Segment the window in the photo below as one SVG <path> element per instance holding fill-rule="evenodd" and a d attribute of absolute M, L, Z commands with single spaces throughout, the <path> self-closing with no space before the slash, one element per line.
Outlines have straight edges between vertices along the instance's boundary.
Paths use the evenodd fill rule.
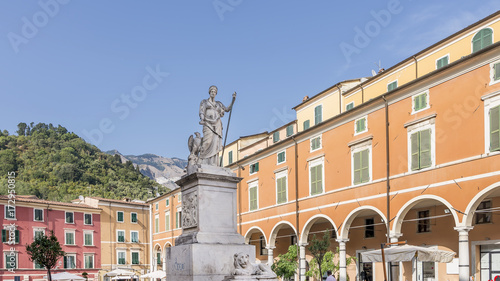
<path fill-rule="evenodd" d="M 34 209 L 34 221 L 43 221 L 43 209 Z"/>
<path fill-rule="evenodd" d="M 166 214 L 165 212 L 165 230 L 168 231 L 170 230 L 170 213 L 169 210 Z"/>
<path fill-rule="evenodd" d="M 411 113 L 415 113 L 425 109 L 428 109 L 430 106 L 428 100 L 429 100 L 429 96 L 427 91 L 416 95 L 412 97 L 412 101 L 413 107 L 412 106 L 413 112 Z"/>
<path fill-rule="evenodd" d="M 365 238 L 373 238 L 375 235 L 374 222 L 374 218 L 368 218 L 366 219 L 365 220 Z"/>
<path fill-rule="evenodd" d="M 277 131 L 278 132 L 274 132 L 273 135 L 273 143 L 275 143 L 279 141 L 279 132 Z"/>
<path fill-rule="evenodd" d="M 355 135 L 362 133 L 367 131 L 367 118 L 366 116 L 359 119 L 355 120 Z"/>
<path fill-rule="evenodd" d="M 73 224 L 74 222 L 74 213 L 72 212 L 65 212 L 65 222 L 69 224 Z"/>
<path fill-rule="evenodd" d="M 369 169 L 370 161 L 370 150 L 371 149 L 367 148 L 360 151 L 353 150 L 353 184 L 365 183 L 370 181 L 370 167 Z"/>
<path fill-rule="evenodd" d="M 20 243 L 19 242 L 19 230 L 14 229 L 9 227 L 9 228 L 2 229 L 2 242 L 4 243 L 8 243 L 12 244 L 11 239 L 15 241 L 12 241 L 16 244 Z M 14 236 L 11 235 L 12 231 L 14 231 Z"/>
<path fill-rule="evenodd" d="M 155 206 L 155 210 L 158 211 L 159 207 L 159 203 L 156 203 Z"/>
<path fill-rule="evenodd" d="M 277 162 L 278 164 L 282 163 L 286 161 L 286 153 L 287 152 L 283 151 L 277 154 Z"/>
<path fill-rule="evenodd" d="M 285 170 L 275 175 L 276 179 L 277 204 L 287 203 L 287 170 Z"/>
<path fill-rule="evenodd" d="M 266 247 L 266 242 L 263 236 L 261 236 L 259 242 L 260 240 L 260 255 L 268 255 L 268 249 Z"/>
<path fill-rule="evenodd" d="M 311 152 L 319 149 L 322 147 L 321 136 L 322 135 L 315 137 L 310 139 L 310 150 Z"/>
<path fill-rule="evenodd" d="M 430 213 L 429 210 L 426 210 L 422 211 L 418 211 L 418 218 L 417 233 L 423 233 L 430 232 L 430 219 L 428 219 Z"/>
<path fill-rule="evenodd" d="M 46 268 L 42 266 L 36 262 L 33 262 L 34 266 L 34 269 L 44 269 Z"/>
<path fill-rule="evenodd" d="M 84 231 L 84 245 L 87 246 L 93 246 L 93 232 L 91 231 Z"/>
<path fill-rule="evenodd" d="M 120 242 L 125 242 L 125 231 L 123 230 L 117 230 L 117 241 Z"/>
<path fill-rule="evenodd" d="M 139 264 L 139 252 L 131 252 L 132 260 L 132 264 L 137 265 Z"/>
<path fill-rule="evenodd" d="M 138 219 L 137 218 L 137 213 L 131 213 L 131 222 L 133 223 L 137 223 Z"/>
<path fill-rule="evenodd" d="M 500 62 L 496 61 L 498 62 L 491 63 L 490 66 L 490 85 L 500 82 Z"/>
<path fill-rule="evenodd" d="M 255 173 L 259 171 L 259 162 L 257 162 L 255 163 L 250 165 L 250 172 L 249 170 L 250 175 Z"/>
<path fill-rule="evenodd" d="M 176 229 L 182 227 L 182 212 L 180 208 L 178 210 L 177 208 L 176 217 Z"/>
<path fill-rule="evenodd" d="M 249 210 L 252 211 L 258 209 L 258 182 L 256 181 L 249 184 Z"/>
<path fill-rule="evenodd" d="M 310 190 L 310 195 L 315 195 L 323 193 L 323 162 L 323 158 L 309 162 L 309 166 Z"/>
<path fill-rule="evenodd" d="M 229 151 L 228 154 L 228 163 L 231 164 L 233 163 L 233 151 Z"/>
<path fill-rule="evenodd" d="M 347 104 L 346 107 L 346 111 L 348 111 L 354 108 L 354 102 L 351 102 Z"/>
<path fill-rule="evenodd" d="M 292 135 L 293 135 L 294 131 L 293 129 L 293 125 L 289 125 L 288 127 L 287 125 L 286 132 L 286 136 L 288 137 Z"/>
<path fill-rule="evenodd" d="M 117 254 L 117 260 L 118 258 L 117 263 L 120 265 L 125 265 L 126 263 L 126 252 L 124 251 L 118 251 Z"/>
<path fill-rule="evenodd" d="M 131 242 L 134 243 L 139 243 L 139 232 L 137 231 L 131 231 Z"/>
<path fill-rule="evenodd" d="M 5 205 L 5 219 L 16 219 L 16 210 L 15 206 L 9 205 Z"/>
<path fill-rule="evenodd" d="M 177 198 L 178 200 L 178 202 L 182 202 L 182 193 L 179 193 Z"/>
<path fill-rule="evenodd" d="M 314 110 L 315 114 L 315 125 L 320 124 L 318 123 L 322 122 L 322 105 L 317 105 L 319 106 L 316 106 Z"/>
<path fill-rule="evenodd" d="M 449 55 L 447 55 L 445 56 L 440 58 L 436 60 L 436 69 L 438 69 L 445 66 L 449 64 Z"/>
<path fill-rule="evenodd" d="M 44 229 L 34 229 L 34 239 L 37 239 L 35 238 L 40 237 L 44 235 L 45 234 Z"/>
<path fill-rule="evenodd" d="M 489 128 L 490 126 L 489 135 L 489 140 L 490 142 L 489 147 L 489 151 L 491 152 L 500 150 L 500 105 L 494 107 L 489 110 Z"/>
<path fill-rule="evenodd" d="M 418 170 L 430 167 L 432 166 L 431 149 L 431 129 L 425 129 L 411 134 L 411 170 Z"/>
<path fill-rule="evenodd" d="M 161 265 L 161 252 L 157 252 L 157 256 L 156 261 L 157 259 L 157 265 Z"/>
<path fill-rule="evenodd" d="M 398 83 L 397 79 L 396 81 L 390 82 L 387 86 L 387 90 L 388 92 L 393 90 L 397 88 L 398 84 Z"/>
<path fill-rule="evenodd" d="M 310 120 L 307 120 L 303 122 L 303 130 L 306 130 L 310 128 Z"/>
<path fill-rule="evenodd" d="M 69 230 L 71 231 L 65 231 L 65 245 L 75 245 L 75 231 L 73 230 Z"/>
<path fill-rule="evenodd" d="M 87 225 L 92 225 L 92 214 L 84 214 L 84 224 Z"/>
<path fill-rule="evenodd" d="M 93 269 L 94 267 L 94 255 L 91 255 L 88 254 L 84 255 L 84 263 L 85 263 L 84 265 L 86 269 Z"/>
<path fill-rule="evenodd" d="M 169 207 L 170 204 L 169 203 L 170 199 L 169 201 L 169 198 L 166 199 L 166 205 L 165 203 L 166 207 Z"/>
<path fill-rule="evenodd" d="M 17 269 L 17 253 L 15 252 L 4 252 L 5 268 L 8 269 Z"/>
<path fill-rule="evenodd" d="M 117 211 L 117 222 L 124 222 L 124 212 L 122 211 Z"/>
<path fill-rule="evenodd" d="M 67 269 L 72 269 L 76 268 L 76 254 L 66 254 L 68 255 L 64 256 L 64 268 Z"/>
<path fill-rule="evenodd" d="M 473 37 L 472 42 L 472 51 L 473 53 L 478 51 L 492 44 L 493 40 L 493 33 L 492 29 L 488 28 L 486 28 L 481 30 Z"/>
<path fill-rule="evenodd" d="M 155 216 L 155 233 L 158 233 L 159 231 L 159 217 L 157 216 Z"/>
<path fill-rule="evenodd" d="M 476 224 L 480 224 L 491 223 L 492 216 L 491 207 L 492 209 L 491 201 L 482 201 L 477 208 L 475 213 L 476 217 L 475 218 L 475 222 Z"/>

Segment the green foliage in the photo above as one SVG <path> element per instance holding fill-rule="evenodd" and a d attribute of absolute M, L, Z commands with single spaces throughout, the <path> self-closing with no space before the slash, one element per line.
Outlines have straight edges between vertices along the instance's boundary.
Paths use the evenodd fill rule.
<path fill-rule="evenodd" d="M 109 155 L 102 152 L 96 147 L 86 142 L 75 134 L 62 127 L 43 123 L 27 125 L 21 122 L 18 126 L 18 136 L 10 135 L 6 132 L 0 133 L 0 194 L 7 194 L 7 172 L 16 171 L 16 193 L 20 195 L 35 195 L 41 199 L 68 202 L 76 198 L 80 195 L 88 195 L 120 200 L 124 197 L 134 198 L 143 200 L 153 196 L 153 192 L 156 187 L 161 194 L 169 190 L 144 176 L 130 163 L 122 164 L 119 157 Z"/>
<path fill-rule="evenodd" d="M 317 274 L 313 274 L 309 276 L 311 276 L 317 278 L 317 280 L 321 280 L 321 278 L 323 275 L 323 271 L 322 266 L 324 259 L 324 257 L 330 246 L 330 238 L 329 231 L 325 231 L 322 239 L 317 239 L 315 234 L 313 237 L 310 242 L 309 250 L 312 255 L 316 261 L 318 270 Z M 310 268 L 312 268 L 311 266 L 310 264 Z"/>
<path fill-rule="evenodd" d="M 339 253 L 339 247 L 336 247 L 335 252 L 327 251 L 323 257 L 323 260 L 321 264 L 321 272 L 325 272 L 329 270 L 332 271 L 333 275 L 338 277 L 335 279 L 339 280 L 337 272 L 338 273 L 340 268 Z M 313 276 L 317 277 L 321 274 L 319 269 L 318 264 L 315 258 L 310 261 L 309 266 L 310 270 L 306 272 L 306 276 L 312 277 Z M 349 266 L 351 263 L 356 261 L 356 257 L 347 257 L 346 260 L 346 266 Z M 349 280 L 349 276 L 347 276 L 347 280 Z"/>
<path fill-rule="evenodd" d="M 287 253 L 278 255 L 278 259 L 275 259 L 273 265 L 272 263 L 271 269 L 275 272 L 277 276 L 284 278 L 282 279 L 287 279 L 292 278 L 295 274 L 298 267 L 298 263 L 297 254 L 298 247 L 295 245 L 291 245 L 288 249 Z"/>
<path fill-rule="evenodd" d="M 52 230 L 49 238 L 45 234 L 41 235 L 37 235 L 34 240 L 30 245 L 26 245 L 27 252 L 30 256 L 30 261 L 35 262 L 41 266 L 47 268 L 47 275 L 50 281 L 52 280 L 50 272 L 52 268 L 54 268 L 59 258 L 63 257 L 66 253 L 62 249 L 56 237 Z"/>

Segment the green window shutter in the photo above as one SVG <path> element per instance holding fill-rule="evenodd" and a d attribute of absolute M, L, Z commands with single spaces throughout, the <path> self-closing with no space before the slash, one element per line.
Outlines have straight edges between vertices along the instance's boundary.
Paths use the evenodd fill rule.
<path fill-rule="evenodd" d="M 419 97 L 421 96 L 417 96 L 415 97 L 414 98 L 414 111 L 418 111 L 421 108 L 420 103 L 420 99 Z"/>
<path fill-rule="evenodd" d="M 157 218 L 155 218 L 155 233 L 158 233 L 159 231 L 159 219 Z"/>
<path fill-rule="evenodd" d="M 490 109 L 489 113 L 490 117 L 490 151 L 496 151 L 500 150 L 500 106 L 496 106 L 496 107 Z"/>
<path fill-rule="evenodd" d="M 414 111 L 417 111 L 427 107 L 427 93 L 425 93 L 414 97 Z"/>
<path fill-rule="evenodd" d="M 19 244 L 20 234 L 19 230 L 15 230 L 15 241 L 16 245 L 18 242 Z"/>
<path fill-rule="evenodd" d="M 135 222 L 133 223 L 137 222 L 137 214 L 135 213 L 131 213 L 131 222 Z"/>
<path fill-rule="evenodd" d="M 431 129 L 427 129 L 427 130 L 420 131 L 420 167 L 418 168 L 426 168 L 431 166 L 432 165 L 431 152 Z"/>
<path fill-rule="evenodd" d="M 473 50 L 472 52 L 476 52 L 492 44 L 492 38 L 493 40 L 492 34 L 492 30 L 488 28 L 487 28 L 480 30 L 473 38 L 472 42 Z"/>
<path fill-rule="evenodd" d="M 319 105 L 315 107 L 315 125 L 320 124 L 318 123 L 322 122 L 322 105 Z"/>
<path fill-rule="evenodd" d="M 255 165 L 255 171 L 258 172 L 259 170 L 259 163 L 258 161 Z"/>
<path fill-rule="evenodd" d="M 494 81 L 495 81 L 500 79 L 500 63 L 496 63 L 496 65 L 495 63 L 493 67 L 494 69 Z"/>
<path fill-rule="evenodd" d="M 170 215 L 166 215 L 165 218 L 165 229 L 166 231 L 170 230 Z"/>
<path fill-rule="evenodd" d="M 366 120 L 367 119 L 363 118 L 356 121 L 356 133 L 358 133 L 364 131 L 366 128 Z"/>
<path fill-rule="evenodd" d="M 361 152 L 355 152 L 353 156 L 354 177 L 353 182 L 354 180 L 354 184 L 359 184 L 361 181 Z"/>
<path fill-rule="evenodd" d="M 135 252 L 133 252 L 132 255 L 132 264 L 139 264 L 139 253 Z"/>
<path fill-rule="evenodd" d="M 282 177 L 277 179 L 277 202 L 278 204 L 287 202 L 286 201 L 286 177 Z"/>
<path fill-rule="evenodd" d="M 160 265 L 161 263 L 161 253 L 159 252 L 157 252 L 157 265 Z"/>
<path fill-rule="evenodd" d="M 363 183 L 368 182 L 370 177 L 369 172 L 369 150 L 367 149 L 360 152 L 361 154 L 361 182 Z"/>
<path fill-rule="evenodd" d="M 123 212 L 118 212 L 118 220 L 119 222 L 123 222 L 124 218 L 123 220 L 124 215 Z"/>
<path fill-rule="evenodd" d="M 354 105 L 354 103 L 350 102 L 352 103 L 347 104 L 346 109 L 346 111 L 353 109 Z"/>
<path fill-rule="evenodd" d="M 449 64 L 448 56 L 446 56 L 442 58 L 437 61 L 437 69 L 438 69 L 445 66 Z"/>
<path fill-rule="evenodd" d="M 389 91 L 391 91 L 395 89 L 396 87 L 397 89 L 397 81 L 393 81 L 395 82 L 390 82 L 392 83 L 388 84 L 387 89 Z"/>
<path fill-rule="evenodd" d="M 287 126 L 286 132 L 286 136 L 288 137 L 292 135 L 293 135 L 293 125 L 288 125 L 290 126 Z"/>
<path fill-rule="evenodd" d="M 7 242 L 7 231 L 6 229 L 2 229 L 2 242 L 5 242 L 3 243 Z"/>
<path fill-rule="evenodd" d="M 419 136 L 420 136 L 419 132 L 417 132 L 411 135 L 411 170 L 418 170 L 420 166 L 419 161 L 419 149 L 420 151 L 419 144 Z"/>
<path fill-rule="evenodd" d="M 228 163 L 231 164 L 233 163 L 233 153 L 234 152 L 230 151 L 228 153 Z"/>
<path fill-rule="evenodd" d="M 303 122 L 303 130 L 305 130 L 309 129 L 310 125 L 310 120 L 307 120 Z"/>
<path fill-rule="evenodd" d="M 311 195 L 322 193 L 322 165 L 316 165 L 318 166 L 311 167 L 310 171 L 311 175 Z"/>
<path fill-rule="evenodd" d="M 285 152 L 282 152 L 278 153 L 278 163 L 281 163 L 285 161 Z"/>
<path fill-rule="evenodd" d="M 279 132 L 274 132 L 273 135 L 273 142 L 275 143 L 279 141 Z"/>
<path fill-rule="evenodd" d="M 317 177 L 316 172 L 317 166 L 315 166 L 310 168 L 311 188 L 311 195 L 317 194 L 316 193 L 316 180 L 317 182 L 316 175 Z"/>
<path fill-rule="evenodd" d="M 254 187 L 250 188 L 250 210 L 254 210 L 257 209 L 257 187 Z"/>

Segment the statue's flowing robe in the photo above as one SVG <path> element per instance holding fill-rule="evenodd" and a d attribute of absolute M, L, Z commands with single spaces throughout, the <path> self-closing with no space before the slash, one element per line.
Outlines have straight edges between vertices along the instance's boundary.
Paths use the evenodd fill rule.
<path fill-rule="evenodd" d="M 217 162 L 218 154 L 222 149 L 222 134 L 223 128 L 221 119 L 224 115 L 224 112 L 229 110 L 220 102 L 216 101 L 212 103 L 209 99 L 201 100 L 199 114 L 206 116 L 202 121 L 206 122 L 203 126 L 203 133 L 202 144 L 199 158 L 200 158 L 203 164 L 219 165 Z M 208 121 L 213 120 L 215 121 Z"/>

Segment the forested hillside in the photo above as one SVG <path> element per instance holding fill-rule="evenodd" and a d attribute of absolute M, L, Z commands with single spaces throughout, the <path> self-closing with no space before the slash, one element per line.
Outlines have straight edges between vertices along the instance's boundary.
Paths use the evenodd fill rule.
<path fill-rule="evenodd" d="M 0 194 L 7 194 L 7 180 L 9 172 L 15 171 L 16 193 L 20 195 L 35 195 L 40 198 L 44 199 L 67 202 L 81 195 L 88 195 L 116 199 L 127 197 L 135 199 L 145 199 L 153 196 L 157 191 L 161 193 L 165 192 L 166 188 L 158 184 L 144 175 L 129 161 L 125 163 L 121 162 L 119 155 L 113 156 L 106 154 L 93 145 L 86 142 L 74 133 L 70 132 L 64 127 L 41 123 L 28 125 L 21 122 L 18 126 L 17 135 L 11 135 L 6 131 L 0 132 Z"/>

